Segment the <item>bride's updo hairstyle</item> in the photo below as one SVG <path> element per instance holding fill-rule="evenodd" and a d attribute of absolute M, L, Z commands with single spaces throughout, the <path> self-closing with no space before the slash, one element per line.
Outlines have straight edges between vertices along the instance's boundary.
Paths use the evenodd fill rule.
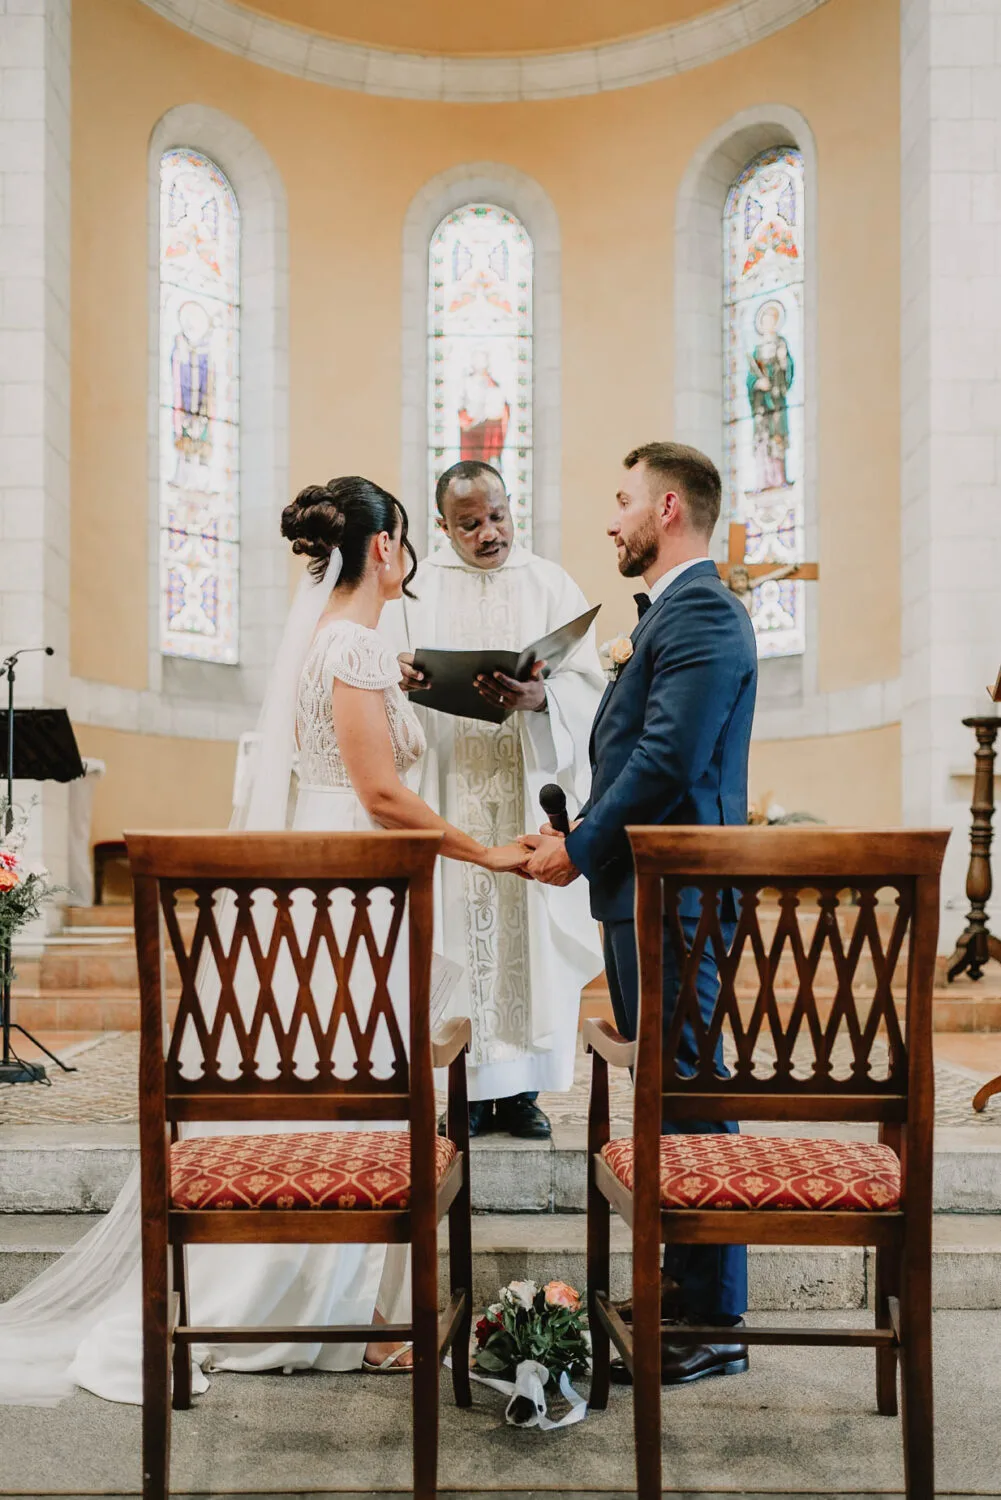
<path fill-rule="evenodd" d="M 338 586 L 349 590 L 360 584 L 368 565 L 371 539 L 384 532 L 395 538 L 398 528 L 401 544 L 411 559 L 411 566 L 403 582 L 403 593 L 412 598 L 408 586 L 416 572 L 417 558 L 408 536 L 408 517 L 402 504 L 392 495 L 370 480 L 357 475 L 331 479 L 326 485 L 307 486 L 283 509 L 281 535 L 292 542 L 292 552 L 310 557 L 309 570 L 317 581 L 324 576 L 333 550 L 340 548 L 342 563 Z"/>

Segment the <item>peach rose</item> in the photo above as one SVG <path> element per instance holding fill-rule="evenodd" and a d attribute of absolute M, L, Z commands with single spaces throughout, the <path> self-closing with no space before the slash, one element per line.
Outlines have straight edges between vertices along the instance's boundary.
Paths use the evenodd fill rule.
<path fill-rule="evenodd" d="M 0 867 L 0 892 L 10 891 L 19 884 L 19 878 L 17 872 L 8 868 Z"/>
<path fill-rule="evenodd" d="M 576 1290 L 566 1283 L 554 1280 L 547 1284 L 543 1289 L 544 1295 L 548 1306 L 563 1307 L 575 1312 L 580 1308 L 580 1295 Z"/>
<path fill-rule="evenodd" d="M 631 658 L 633 654 L 633 643 L 629 637 L 620 637 L 611 643 L 609 650 L 609 656 L 612 663 L 617 666 L 624 666 Z"/>

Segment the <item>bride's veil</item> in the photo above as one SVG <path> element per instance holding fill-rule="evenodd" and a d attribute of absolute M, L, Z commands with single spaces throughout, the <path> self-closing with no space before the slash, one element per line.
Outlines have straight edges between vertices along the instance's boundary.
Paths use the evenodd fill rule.
<path fill-rule="evenodd" d="M 141 1292 L 140 1202 L 139 1167 L 134 1167 L 109 1213 L 58 1261 L 0 1307 L 0 1404 L 54 1405 L 75 1389 L 71 1366 L 81 1342 L 98 1323 L 116 1321 L 129 1344 L 122 1354 L 134 1371 L 139 1369 L 139 1350 L 135 1347 Z M 336 549 L 321 580 L 305 574 L 295 595 L 265 693 L 240 807 L 234 810 L 231 827 L 263 831 L 284 829 L 294 752 L 294 727 L 299 678 L 317 625 L 341 570 L 341 554 Z M 134 1377 L 124 1379 L 121 1400 L 135 1400 Z"/>

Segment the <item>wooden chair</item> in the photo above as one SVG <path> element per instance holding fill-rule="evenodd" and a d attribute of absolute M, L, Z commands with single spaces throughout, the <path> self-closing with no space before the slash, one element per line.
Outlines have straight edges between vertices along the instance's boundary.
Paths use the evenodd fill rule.
<path fill-rule="evenodd" d="M 93 846 L 93 904 L 98 905 L 104 904 L 106 875 L 108 866 L 120 863 L 127 866 L 128 857 L 126 842 L 122 840 L 108 840 L 96 842 Z"/>
<path fill-rule="evenodd" d="M 948 833 L 935 831 L 856 832 L 811 829 L 675 828 L 628 829 L 637 871 L 636 917 L 640 989 L 639 1036 L 633 1045 L 604 1021 L 588 1020 L 583 1035 L 593 1057 L 588 1150 L 588 1278 L 593 1350 L 591 1405 L 603 1409 L 608 1401 L 610 1341 L 632 1371 L 638 1494 L 644 1500 L 661 1495 L 661 1246 L 670 1243 L 876 1246 L 875 1328 L 748 1328 L 738 1339 L 750 1343 L 875 1347 L 877 1410 L 897 1414 L 896 1365 L 901 1367 L 906 1494 L 913 1500 L 934 1495 L 931 1332 L 931 1257 L 933 1124 L 932 998 L 939 909 L 939 873 Z M 880 1144 L 719 1134 L 662 1136 L 662 1119 L 878 1122 Z M 625 1324 L 609 1301 L 610 1206 L 633 1227 L 633 1326 Z M 610 1142 L 608 1064 L 635 1068 L 634 1135 Z M 700 1015 L 695 985 L 701 954 L 714 953 L 721 983 L 709 1026 Z M 666 940 L 677 957 L 680 987 L 675 1013 L 662 1024 L 662 962 Z M 679 917 L 679 893 L 694 886 L 702 895 L 701 915 L 690 947 Z M 731 942 L 724 940 L 716 897 L 728 888 L 739 892 L 739 915 Z M 720 1342 L 719 1328 L 672 1326 L 669 1340 L 680 1345 Z M 757 971 L 756 995 L 742 1013 L 735 991 L 741 957 Z M 684 1024 L 695 1038 L 697 1070 L 687 1077 L 676 1064 Z M 762 934 L 760 893 L 769 887 L 779 892 L 773 937 Z M 720 1077 L 713 1060 L 720 1038 L 728 1034 L 737 1052 L 732 1076 Z M 824 960 L 834 998 L 818 999 L 814 983 Z M 776 998 L 780 966 L 796 997 L 785 1007 Z M 891 897 L 892 928 L 883 940 L 877 916 Z"/>
<path fill-rule="evenodd" d="M 129 834 L 141 998 L 140 1113 L 143 1292 L 143 1494 L 149 1500 L 168 1495 L 171 1373 L 175 1409 L 191 1405 L 191 1343 L 362 1342 L 413 1339 L 414 1493 L 426 1500 L 436 1495 L 439 1365 L 450 1349 L 456 1404 L 471 1405 L 468 1365 L 472 1280 L 467 1096 L 464 1058 L 471 1036 L 468 1020 L 453 1020 L 435 1042 L 430 1036 L 429 989 L 432 946 L 432 875 L 441 835 L 430 833 L 133 834 Z M 189 1326 L 184 1246 L 217 1243 L 410 1243 L 414 1313 L 407 1324 L 281 1328 L 214 1328 Z M 227 1147 L 232 1149 L 234 1175 L 255 1121 L 408 1121 L 410 1134 L 385 1130 L 384 1189 L 343 1169 L 357 1207 L 340 1207 L 341 1187 L 310 1201 L 294 1181 L 281 1188 L 281 1153 L 268 1156 L 268 1172 L 226 1180 Z M 404 937 L 409 949 L 409 1058 L 390 1000 L 390 965 Z M 340 1130 L 310 1137 L 332 1184 L 356 1137 Z M 250 1121 L 245 1137 L 177 1139 L 182 1121 Z M 166 1019 L 161 917 L 181 978 L 180 1002 L 172 1028 Z M 451 1302 L 439 1317 L 437 1224 L 448 1212 Z M 449 1067 L 448 1138 L 437 1137 L 432 1066 Z M 301 1025 L 312 1034 L 317 1056 L 315 1077 L 299 1077 L 293 1057 Z M 297 988 L 291 1019 L 282 1024 L 275 966 L 290 963 Z M 347 1079 L 335 1076 L 334 1048 L 347 1032 L 353 1044 L 356 1072 Z M 273 1032 L 279 1057 L 261 1078 L 256 1066 L 262 1030 Z M 178 896 L 195 897 L 196 923 L 188 942 L 178 921 Z M 375 1076 L 372 1049 L 389 1034 L 392 1076 Z M 186 1027 L 201 1048 L 201 1077 L 181 1056 Z M 239 1064 L 219 1071 L 223 1032 L 238 1042 Z M 248 1015 L 248 954 L 258 988 Z M 199 1152 L 211 1147 L 213 1174 L 199 1168 Z M 385 919 L 385 938 L 378 939 L 372 897 Z M 304 1136 L 267 1136 L 291 1150 Z M 327 982 L 313 981 L 318 958 L 326 966 Z M 242 1014 L 234 984 L 241 956 Z M 366 1016 L 361 1000 L 365 983 L 371 1000 Z"/>

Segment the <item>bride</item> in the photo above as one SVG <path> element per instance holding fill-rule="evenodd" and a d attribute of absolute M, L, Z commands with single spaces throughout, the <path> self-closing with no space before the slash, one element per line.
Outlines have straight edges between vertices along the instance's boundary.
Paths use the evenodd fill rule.
<path fill-rule="evenodd" d="M 299 750 L 299 789 L 292 827 L 306 830 L 428 829 L 443 832 L 443 855 L 500 872 L 520 870 L 527 856 L 519 844 L 488 849 L 434 813 L 410 787 L 425 749 L 423 731 L 399 684 L 399 664 L 376 632 L 384 603 L 405 593 L 417 567 L 403 507 L 392 495 L 365 478 L 347 477 L 304 489 L 283 512 L 281 532 L 311 562 L 292 606 L 259 721 L 259 748 L 241 826 L 256 830 L 284 827 L 294 747 Z M 141 1403 L 139 1185 L 136 1167 L 107 1216 L 52 1267 L 0 1308 L 0 1404 L 54 1404 L 79 1386 L 109 1400 Z M 189 1246 L 191 1322 L 212 1326 L 395 1322 L 409 1317 L 408 1246 Z M 207 1388 L 204 1371 L 286 1368 L 402 1370 L 411 1366 L 410 1346 L 378 1342 L 367 1345 L 283 1344 L 193 1347 L 195 1393 Z M 240 1133 L 241 1126 L 187 1126 L 185 1134 Z M 395 985 L 393 1001 L 406 1036 L 408 999 Z M 323 1127 L 275 1123 L 274 1131 Z"/>

